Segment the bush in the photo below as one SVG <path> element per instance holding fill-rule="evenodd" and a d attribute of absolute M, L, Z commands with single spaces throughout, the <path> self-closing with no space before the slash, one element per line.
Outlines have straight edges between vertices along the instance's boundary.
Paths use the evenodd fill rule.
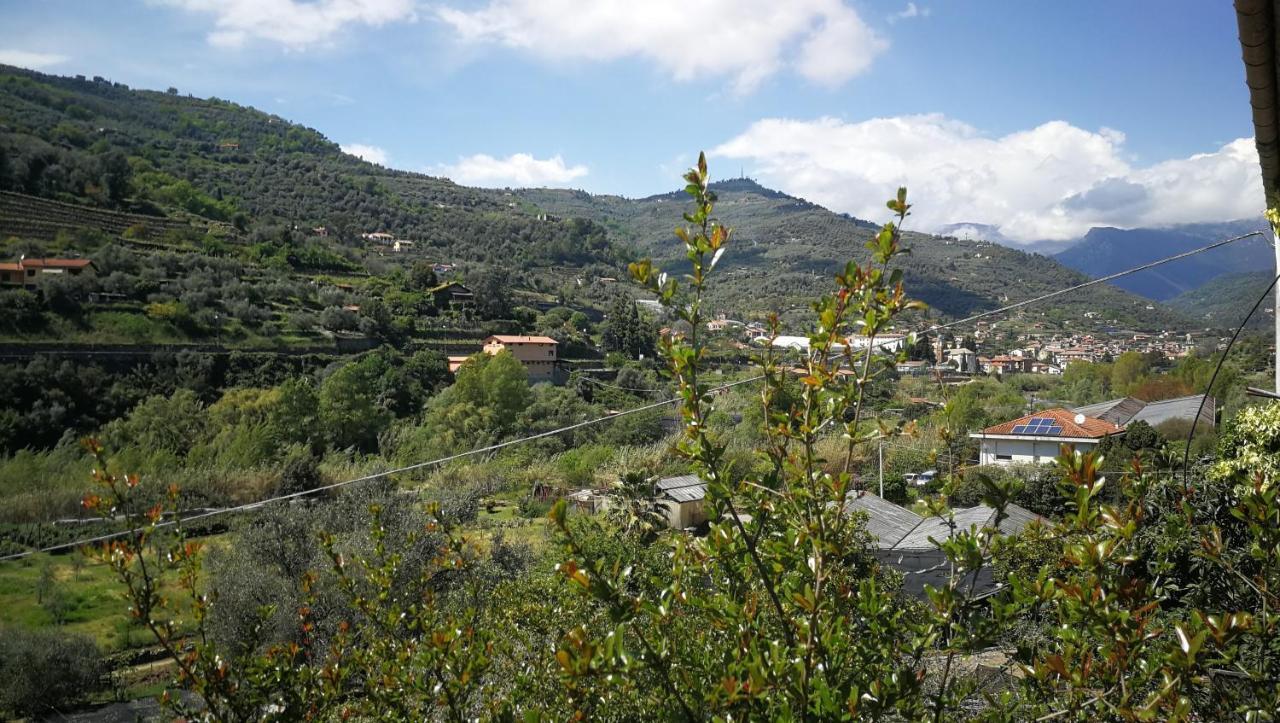
<path fill-rule="evenodd" d="M 304 445 L 294 445 L 290 450 L 281 469 L 279 485 L 277 489 L 277 494 L 290 494 L 314 489 L 320 485 L 322 481 L 318 461 L 309 448 Z"/>
<path fill-rule="evenodd" d="M 19 716 L 54 711 L 77 702 L 101 686 L 105 667 L 101 652 L 88 636 L 65 634 L 53 631 L 0 628 L 0 709 Z"/>

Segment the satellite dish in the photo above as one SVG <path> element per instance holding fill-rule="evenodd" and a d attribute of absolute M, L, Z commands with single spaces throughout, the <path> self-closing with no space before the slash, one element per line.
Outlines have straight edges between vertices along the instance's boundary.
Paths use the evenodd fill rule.
<path fill-rule="evenodd" d="M 1077 413 L 1074 418 L 1074 422 L 1078 425 L 1082 425 L 1086 421 L 1086 417 L 1081 413 Z"/>

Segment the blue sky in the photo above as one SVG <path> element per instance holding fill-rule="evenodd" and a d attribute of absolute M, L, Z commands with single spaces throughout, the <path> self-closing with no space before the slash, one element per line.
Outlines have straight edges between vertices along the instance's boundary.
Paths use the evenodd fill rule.
<path fill-rule="evenodd" d="M 1262 202 L 1233 10 L 1228 3 L 1175 0 L 1140 2 L 882 2 L 827 0 L 595 0 L 141 0 L 0 2 L 0 60 L 56 73 L 102 75 L 131 85 L 226 98 L 281 114 L 389 166 L 438 174 L 476 185 L 554 185 L 635 196 L 668 191 L 699 149 L 708 149 L 717 175 L 749 174 L 769 185 L 857 215 L 878 218 L 883 199 L 899 182 L 910 185 L 922 227 L 959 222 L 992 223 L 1013 239 L 1067 238 L 1100 224 L 1125 226 L 1229 219 L 1255 214 Z"/>

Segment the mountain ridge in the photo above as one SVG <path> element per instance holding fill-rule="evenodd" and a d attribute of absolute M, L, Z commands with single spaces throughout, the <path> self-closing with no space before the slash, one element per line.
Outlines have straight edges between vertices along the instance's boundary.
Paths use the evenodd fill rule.
<path fill-rule="evenodd" d="M 355 254 L 366 246 L 360 234 L 382 230 L 417 243 L 417 253 L 438 260 L 502 266 L 519 280 L 540 269 L 559 269 L 560 284 L 566 275 L 610 277 L 635 254 L 650 254 L 668 263 L 680 257 L 670 234 L 685 209 L 681 190 L 635 200 L 560 189 L 479 189 L 459 185 L 447 179 L 388 169 L 351 157 L 321 133 L 268 113 L 217 98 L 197 99 L 171 92 L 139 91 L 101 79 L 67 78 L 0 66 L 0 154 L 0 189 L 100 206 L 152 205 L 168 215 L 183 211 L 241 227 L 271 225 L 302 231 L 324 225 L 330 242 Z M 719 301 L 732 313 L 800 310 L 829 287 L 830 275 L 851 258 L 865 258 L 864 243 L 878 226 L 740 177 L 718 180 L 719 215 L 738 230 L 738 243 L 726 259 Z M 928 301 L 938 315 L 961 316 L 1084 281 L 1083 277 L 1044 257 L 981 242 L 952 239 L 907 231 L 905 240 L 916 252 L 904 264 L 909 292 Z M 1035 314 L 1065 326 L 1087 309 L 1114 309 L 1117 324 L 1157 329 L 1182 323 L 1181 315 L 1111 289 L 1093 288 Z M 131 193 L 119 194 L 108 184 L 109 170 L 124 162 Z"/>
<path fill-rule="evenodd" d="M 1215 223 L 1185 224 L 1154 228 L 1123 229 L 1111 227 L 1095 227 L 1070 248 L 1057 254 L 1055 258 L 1066 265 L 1094 277 L 1102 276 L 1250 232 L 1266 229 L 1265 221 L 1260 218 Z M 1195 290 L 1222 274 L 1252 271 L 1273 266 L 1274 259 L 1272 250 L 1265 236 L 1246 240 L 1132 275 L 1116 282 L 1119 287 L 1153 300 L 1164 301 Z"/>

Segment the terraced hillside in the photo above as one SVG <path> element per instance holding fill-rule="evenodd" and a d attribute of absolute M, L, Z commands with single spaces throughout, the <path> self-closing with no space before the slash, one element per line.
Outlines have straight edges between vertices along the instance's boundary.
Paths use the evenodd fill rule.
<path fill-rule="evenodd" d="M 727 271 L 715 293 L 726 311 L 742 314 L 804 305 L 818 291 L 828 288 L 831 274 L 850 257 L 864 258 L 864 244 L 879 226 L 833 212 L 815 204 L 761 186 L 746 178 L 715 183 L 720 200 L 717 213 L 735 229 L 735 244 L 724 260 Z M 927 301 L 936 313 L 948 318 L 963 316 L 1086 281 L 1087 277 L 1049 258 L 985 242 L 907 232 L 906 243 L 912 253 L 903 264 L 909 293 Z M 683 193 L 672 193 L 634 200 L 611 196 L 595 196 L 579 191 L 538 189 L 519 191 L 520 198 L 551 213 L 590 217 L 639 250 L 669 264 L 677 262 L 678 245 L 671 234 L 681 207 Z M 1085 311 L 1105 312 L 1104 317 L 1120 326 L 1144 329 L 1176 328 L 1185 323 L 1180 313 L 1110 286 L 1102 285 L 1059 298 L 1025 313 L 1026 319 L 1078 323 Z M 927 198 L 914 198 L 914 203 L 927 204 Z"/>
<path fill-rule="evenodd" d="M 0 236 L 39 239 L 53 239 L 61 232 L 72 232 L 82 229 L 95 229 L 112 236 L 124 235 L 127 231 L 132 238 L 148 238 L 161 236 L 166 231 L 211 231 L 226 234 L 234 232 L 230 225 L 196 217 L 186 218 L 121 212 L 79 204 L 61 202 L 7 191 L 0 191 Z"/>
<path fill-rule="evenodd" d="M 626 255 L 611 244 L 603 228 L 583 220 L 543 221 L 498 193 L 462 187 L 444 179 L 386 169 L 346 154 L 320 133 L 277 116 L 216 98 L 200 99 L 169 93 L 135 90 L 100 79 L 64 78 L 0 65 L 0 190 L 118 211 L 145 208 L 170 217 L 185 213 L 246 228 L 276 225 L 308 229 L 324 225 L 333 241 L 359 246 L 362 233 L 381 231 L 417 242 L 423 253 L 440 260 L 498 264 L 515 268 L 600 264 L 614 267 Z M 86 217 L 86 223 L 108 222 L 114 234 L 117 218 Z M 30 231 L 45 231 L 33 218 Z"/>
<path fill-rule="evenodd" d="M 64 78 L 0 67 L 0 189 L 117 212 L 150 208 L 174 220 L 229 224 L 247 235 L 259 259 L 332 270 L 372 270 L 376 275 L 416 257 L 502 270 L 508 283 L 538 293 L 562 293 L 582 279 L 616 276 L 637 252 L 668 260 L 676 248 L 669 233 L 684 208 L 684 194 L 673 193 L 635 200 L 558 190 L 493 191 L 463 187 L 444 179 L 390 170 L 353 158 L 316 131 L 228 101 L 130 89 L 102 80 Z M 871 225 L 742 179 L 719 183 L 720 212 L 738 231 L 716 299 L 725 311 L 736 314 L 801 308 L 825 287 L 836 266 L 862 254 Z M 938 315 L 961 316 L 1084 281 L 1084 277 L 1047 258 L 981 242 L 912 234 L 907 239 L 914 253 L 905 267 L 910 291 L 929 302 Z M 1046 321 L 1065 328 L 1091 310 L 1118 326 L 1151 329 L 1179 327 L 1186 321 L 1173 311 L 1112 288 L 1093 288 L 1028 312 L 1024 321 Z M 379 230 L 416 242 L 413 255 L 377 255 L 360 234 Z M 325 237 L 279 250 L 285 230 L 296 236 L 323 225 Z M 23 234 L 47 234 L 52 224 L 36 219 L 9 221 Z M 124 218 L 85 219 L 115 235 Z"/>

